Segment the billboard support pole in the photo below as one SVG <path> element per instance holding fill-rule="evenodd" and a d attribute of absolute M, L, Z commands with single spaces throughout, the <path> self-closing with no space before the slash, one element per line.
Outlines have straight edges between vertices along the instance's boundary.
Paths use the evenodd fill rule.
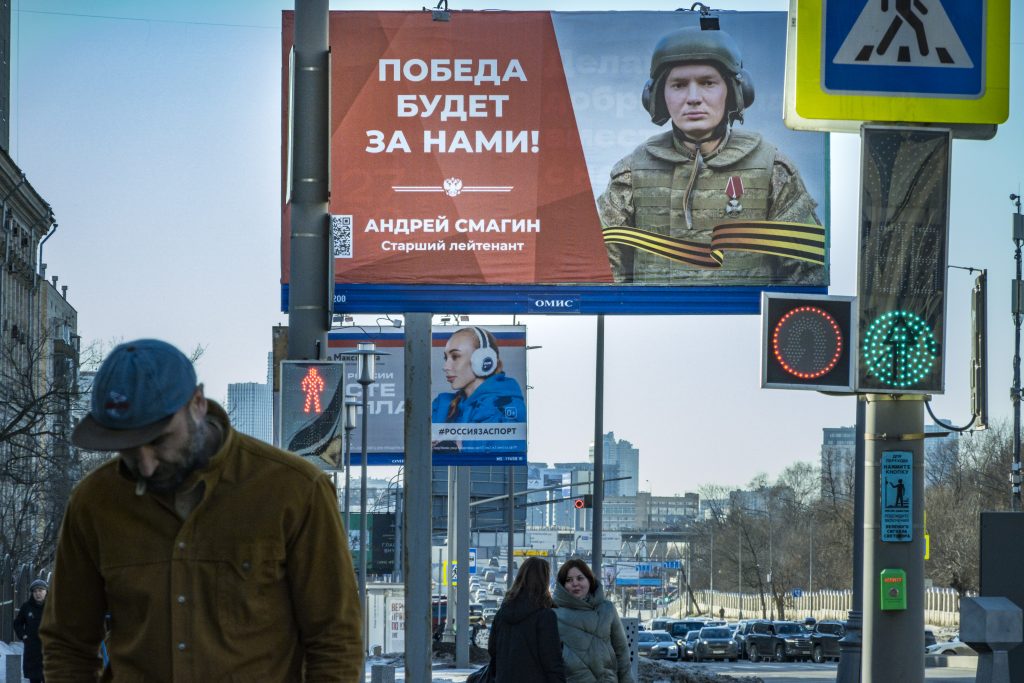
<path fill-rule="evenodd" d="M 469 544 L 470 536 L 469 523 L 470 476 L 471 470 L 470 466 L 459 466 L 452 469 L 456 470 L 456 515 L 455 519 L 456 539 L 456 552 L 458 572 L 460 579 L 456 587 L 456 601 L 454 617 L 456 625 L 456 666 L 460 668 L 470 667 L 469 652 Z"/>
<path fill-rule="evenodd" d="M 448 567 L 445 579 L 447 586 L 446 590 L 448 605 L 442 641 L 454 643 L 455 639 L 454 633 L 455 603 L 457 599 L 456 591 L 451 580 L 456 559 L 457 532 L 456 528 L 457 466 L 449 465 L 447 472 L 447 547 Z"/>
<path fill-rule="evenodd" d="M 405 606 L 405 669 L 407 681 L 431 681 L 431 654 L 432 634 L 430 613 L 431 603 L 431 472 L 430 415 L 431 407 L 430 378 L 431 315 L 427 313 L 406 313 L 405 318 L 405 438 L 404 517 L 402 543 L 406 597 Z"/>
<path fill-rule="evenodd" d="M 594 456 L 594 469 L 592 497 L 592 558 L 591 567 L 595 577 L 600 579 L 601 575 L 603 518 L 604 476 L 603 459 L 604 349 L 604 331 L 605 325 L 604 314 L 598 314 L 597 321 L 595 384 Z"/>
<path fill-rule="evenodd" d="M 290 185 L 287 189 L 291 212 L 288 303 L 289 328 L 287 357 L 291 360 L 320 360 L 327 347 L 327 334 L 332 316 L 333 257 L 329 247 L 330 233 L 328 227 L 328 187 L 330 151 L 329 124 L 329 47 L 328 0 L 295 0 L 295 34 L 291 80 L 294 102 L 289 139 L 291 155 Z"/>
<path fill-rule="evenodd" d="M 514 475 L 514 467 L 510 465 L 507 469 L 507 475 L 508 479 L 507 486 L 508 498 L 506 507 L 508 531 L 507 536 L 507 557 L 506 588 L 510 589 L 514 580 L 513 560 L 514 554 L 514 537 L 515 503 L 514 496 L 515 492 Z"/>

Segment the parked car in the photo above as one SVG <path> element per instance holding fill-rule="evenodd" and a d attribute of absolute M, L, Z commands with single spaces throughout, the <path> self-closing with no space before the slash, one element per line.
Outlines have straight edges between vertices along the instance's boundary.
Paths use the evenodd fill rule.
<path fill-rule="evenodd" d="M 645 630 L 638 633 L 638 655 L 654 659 L 669 659 L 678 660 L 680 657 L 677 643 L 665 630 Z"/>
<path fill-rule="evenodd" d="M 693 659 L 698 662 L 709 659 L 721 659 L 731 661 L 737 660 L 737 646 L 732 637 L 732 630 L 724 626 L 710 626 L 702 628 L 698 631 L 693 653 Z"/>
<path fill-rule="evenodd" d="M 937 641 L 933 631 L 926 629 L 924 633 L 924 638 L 925 652 L 927 653 L 929 647 L 937 644 Z"/>
<path fill-rule="evenodd" d="M 777 661 L 788 661 L 792 660 L 803 661 L 809 661 L 812 657 L 812 646 L 809 632 L 801 624 L 794 622 L 775 622 L 776 638 L 781 641 L 782 649 L 776 646 L 775 651 L 775 657 Z"/>
<path fill-rule="evenodd" d="M 840 649 L 839 640 L 845 636 L 845 622 L 837 621 L 821 621 L 816 623 L 814 629 L 810 635 L 812 651 L 811 659 L 816 663 L 821 663 L 828 659 L 839 659 L 841 653 Z"/>
<path fill-rule="evenodd" d="M 740 659 L 746 658 L 747 654 L 745 643 L 745 638 L 752 628 L 752 625 L 758 620 L 740 620 L 737 624 L 733 632 L 733 638 L 737 645 L 737 649 Z"/>
<path fill-rule="evenodd" d="M 699 630 L 709 624 L 706 620 L 698 619 L 680 619 L 668 621 L 665 628 L 674 638 L 680 641 L 685 639 L 688 632 L 695 630 Z"/>
<path fill-rule="evenodd" d="M 940 642 L 926 647 L 926 653 L 936 655 L 977 655 L 976 651 L 968 645 L 959 640 L 955 635 L 954 638 L 945 642 Z"/>
<path fill-rule="evenodd" d="M 699 629 L 691 629 L 685 636 L 680 647 L 681 658 L 686 660 L 693 661 L 695 657 L 695 647 L 700 633 Z"/>
<path fill-rule="evenodd" d="M 647 630 L 661 630 L 668 631 L 667 626 L 677 620 L 674 619 L 663 617 L 659 617 L 651 619 L 647 623 Z"/>
<path fill-rule="evenodd" d="M 811 658 L 811 645 L 808 633 L 798 624 L 794 622 L 780 621 L 773 622 L 763 621 L 754 622 L 749 633 L 745 636 L 744 641 L 748 658 L 753 662 L 757 662 L 764 658 L 774 657 L 776 661 L 784 662 L 792 659 Z"/>

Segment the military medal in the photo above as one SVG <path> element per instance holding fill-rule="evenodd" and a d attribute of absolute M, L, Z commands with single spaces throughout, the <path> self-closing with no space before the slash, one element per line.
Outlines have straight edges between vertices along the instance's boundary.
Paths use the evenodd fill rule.
<path fill-rule="evenodd" d="M 744 190 L 742 180 L 740 176 L 731 176 L 728 181 L 725 192 L 729 199 L 728 203 L 725 210 L 728 215 L 735 215 L 740 213 L 744 209 L 739 201 L 743 194 Z"/>

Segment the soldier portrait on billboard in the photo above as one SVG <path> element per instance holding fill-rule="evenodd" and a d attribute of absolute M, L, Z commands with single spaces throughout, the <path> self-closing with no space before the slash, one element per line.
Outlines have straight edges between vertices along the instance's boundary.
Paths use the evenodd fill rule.
<path fill-rule="evenodd" d="M 755 97 L 754 81 L 743 63 L 741 50 L 733 37 L 723 30 L 689 27 L 669 32 L 657 42 L 651 59 L 650 76 L 642 91 L 642 103 L 655 126 L 671 123 L 671 129 L 652 136 L 613 165 L 607 187 L 596 201 L 615 282 L 664 285 L 761 285 L 824 284 L 824 231 L 816 211 L 817 204 L 806 188 L 795 164 L 759 133 L 738 128 Z"/>

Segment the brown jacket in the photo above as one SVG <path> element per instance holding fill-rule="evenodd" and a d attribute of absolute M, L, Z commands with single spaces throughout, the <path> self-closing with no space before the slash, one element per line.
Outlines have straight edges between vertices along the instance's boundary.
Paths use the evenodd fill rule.
<path fill-rule="evenodd" d="M 148 493 L 137 496 L 117 457 L 95 470 L 77 486 L 68 505 L 60 535 L 54 574 L 41 628 L 47 681 L 54 683 L 96 680 L 98 646 L 104 637 L 104 614 L 110 613 L 107 643 L 111 666 L 104 680 L 161 682 L 204 681 L 358 681 L 363 675 L 361 616 L 352 563 L 338 511 L 336 494 L 326 475 L 304 460 L 233 430 L 222 408 L 211 401 L 209 412 L 225 428 L 226 440 L 207 468 L 191 475 L 184 488 L 201 479 L 206 488 L 202 499 L 184 522 L 176 515 L 171 497 Z"/>

